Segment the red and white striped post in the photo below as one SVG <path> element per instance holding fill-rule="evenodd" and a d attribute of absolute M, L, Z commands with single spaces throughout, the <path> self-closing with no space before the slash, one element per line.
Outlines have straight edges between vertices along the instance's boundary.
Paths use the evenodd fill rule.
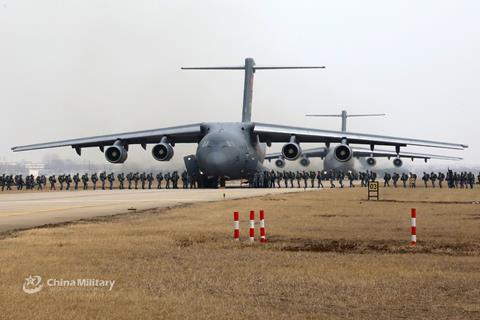
<path fill-rule="evenodd" d="M 260 210 L 260 242 L 263 243 L 267 242 L 266 238 L 265 229 L 264 212 L 264 210 Z"/>
<path fill-rule="evenodd" d="M 254 242 L 255 230 L 254 212 L 255 211 L 250 211 L 250 242 Z"/>
<path fill-rule="evenodd" d="M 417 209 L 413 208 L 411 210 L 411 245 L 414 246 L 416 245 L 416 210 Z"/>
<path fill-rule="evenodd" d="M 240 233 L 239 215 L 239 213 L 238 212 L 234 212 L 234 240 L 239 241 Z"/>

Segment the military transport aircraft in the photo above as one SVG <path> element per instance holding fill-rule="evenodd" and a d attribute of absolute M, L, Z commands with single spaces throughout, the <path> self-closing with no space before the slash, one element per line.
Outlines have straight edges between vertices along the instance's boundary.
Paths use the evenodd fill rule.
<path fill-rule="evenodd" d="M 299 162 L 302 166 L 306 167 L 310 165 L 310 158 L 320 158 L 324 161 L 323 166 L 324 170 L 332 170 L 353 171 L 355 168 L 355 159 L 364 159 L 367 166 L 372 167 L 376 165 L 376 158 L 394 158 L 393 163 L 395 167 L 400 168 L 403 164 L 402 158 L 409 158 L 413 161 L 415 159 L 422 159 L 426 162 L 431 159 L 459 161 L 463 158 L 430 154 L 426 153 L 415 153 L 402 151 L 398 153 L 392 150 L 371 150 L 367 148 L 352 147 L 352 157 L 346 160 L 338 159 L 334 153 L 335 146 L 328 147 L 311 148 L 302 151 Z M 341 124 L 341 132 L 347 133 L 347 118 L 354 117 L 370 117 L 385 116 L 385 114 L 348 114 L 346 110 L 342 110 L 341 114 L 307 114 L 308 117 L 340 117 L 342 121 Z M 275 159 L 275 165 L 279 168 L 285 167 L 285 158 L 281 152 L 266 154 L 265 159 L 270 161 Z"/>
<path fill-rule="evenodd" d="M 269 66 L 256 66 L 253 58 L 246 58 L 244 65 L 229 67 L 209 67 L 181 68 L 185 70 L 244 70 L 244 88 L 242 118 L 241 122 L 199 123 L 141 131 L 113 134 L 29 145 L 13 147 L 12 151 L 19 151 L 70 146 L 80 155 L 82 148 L 97 147 L 105 154 L 106 160 L 112 163 L 122 163 L 126 161 L 130 144 L 139 144 L 146 150 L 148 144 L 153 144 L 152 155 L 157 161 L 167 161 L 173 158 L 175 144 L 180 143 L 198 143 L 196 154 L 184 157 L 185 164 L 190 174 L 199 174 L 199 180 L 204 181 L 204 186 L 216 187 L 218 178 L 235 179 L 248 177 L 256 171 L 264 169 L 263 165 L 266 147 L 274 143 L 284 143 L 282 150 L 283 157 L 288 160 L 296 160 L 303 154 L 300 145 L 304 143 L 324 143 L 328 146 L 332 143 L 340 143 L 332 150 L 335 157 L 342 161 L 348 161 L 353 155 L 353 150 L 350 144 L 366 144 L 373 150 L 376 145 L 393 146 L 396 154 L 400 154 L 400 148 L 409 145 L 463 150 L 468 147 L 463 144 L 431 141 L 335 131 L 253 122 L 251 120 L 254 73 L 259 70 L 325 68 L 321 66 L 301 67 Z"/>

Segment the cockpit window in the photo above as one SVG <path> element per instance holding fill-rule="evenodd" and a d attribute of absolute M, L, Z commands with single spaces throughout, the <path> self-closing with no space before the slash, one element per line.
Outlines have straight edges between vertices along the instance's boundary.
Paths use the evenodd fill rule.
<path fill-rule="evenodd" d="M 230 147 L 234 147 L 234 145 L 233 141 L 229 140 L 217 139 L 209 139 L 202 142 L 201 142 L 200 146 L 203 148 L 207 147 L 212 148 L 216 147 L 221 148 Z"/>

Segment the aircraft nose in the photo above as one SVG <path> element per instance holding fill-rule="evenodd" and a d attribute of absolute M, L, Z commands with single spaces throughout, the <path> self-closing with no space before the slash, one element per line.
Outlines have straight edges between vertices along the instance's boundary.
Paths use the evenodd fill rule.
<path fill-rule="evenodd" d="M 236 160 L 236 155 L 234 150 L 216 149 L 211 149 L 207 152 L 202 152 L 198 154 L 198 159 L 201 166 L 201 170 L 205 171 L 209 176 L 230 176 L 233 169 L 234 171 L 238 164 Z"/>
<path fill-rule="evenodd" d="M 226 166 L 224 165 L 228 165 L 228 158 L 226 153 L 225 152 L 213 151 L 215 152 L 211 152 L 208 157 L 209 159 L 209 164 L 213 167 L 220 168 Z"/>

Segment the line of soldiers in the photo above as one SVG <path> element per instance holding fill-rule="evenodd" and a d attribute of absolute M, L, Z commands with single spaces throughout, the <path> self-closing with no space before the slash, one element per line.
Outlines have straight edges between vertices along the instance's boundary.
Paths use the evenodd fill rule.
<path fill-rule="evenodd" d="M 99 188 L 103 190 L 107 188 L 112 190 L 114 182 L 118 180 L 118 189 L 153 189 L 152 188 L 162 189 L 162 184 L 165 180 L 165 189 L 177 189 L 180 178 L 184 189 L 190 188 L 191 189 L 198 187 L 197 181 L 184 170 L 180 176 L 175 170 L 173 173 L 168 172 L 164 174 L 160 172 L 155 175 L 152 173 L 135 173 L 131 172 L 127 174 L 119 173 L 118 174 L 102 172 L 98 174 L 94 173 L 90 175 L 86 173 L 82 175 L 78 173 L 71 175 L 72 174 L 51 175 L 47 177 L 44 175 L 40 175 L 35 178 L 33 175 L 27 175 L 25 178 L 21 175 L 4 175 L 0 176 L 0 187 L 1 191 L 10 190 L 14 187 L 18 190 L 31 190 L 35 189 L 40 190 L 47 188 L 47 182 L 48 180 L 50 190 L 57 190 L 57 185 L 59 185 L 59 190 L 78 190 L 80 186 L 84 190 L 88 190 L 90 181 L 93 190 L 96 190 L 98 182 L 100 182 Z"/>
<path fill-rule="evenodd" d="M 98 188 L 112 190 L 114 182 L 118 181 L 118 189 L 150 189 L 154 188 L 161 189 L 163 181 L 165 181 L 164 189 L 178 189 L 180 178 L 184 189 L 198 188 L 198 181 L 184 170 L 179 176 L 177 171 L 164 173 L 147 173 L 131 172 L 127 174 L 121 173 L 116 174 L 103 172 L 90 174 L 70 174 L 52 175 L 48 177 L 44 175 L 35 176 L 31 175 L 24 176 L 20 175 L 0 175 L 0 191 L 10 190 L 14 187 L 18 190 L 41 190 L 47 187 L 47 180 L 51 190 L 56 190 L 59 183 L 59 190 L 77 190 L 81 187 L 84 191 L 88 189 L 90 182 L 94 191 L 99 183 Z M 247 178 L 249 188 L 324 188 L 326 183 L 327 187 L 336 188 L 336 181 L 340 188 L 344 188 L 346 179 L 350 187 L 355 187 L 355 181 L 359 181 L 361 187 L 367 187 L 369 181 L 377 181 L 377 174 L 372 171 L 358 172 L 334 170 L 325 171 L 257 171 Z M 480 172 L 477 177 L 471 172 L 454 172 L 450 169 L 446 174 L 439 172 L 423 173 L 422 179 L 425 187 L 437 187 L 442 188 L 445 181 L 449 188 L 473 188 L 477 180 L 480 185 Z M 400 182 L 404 188 L 409 187 L 416 188 L 417 175 L 413 173 L 391 173 L 385 172 L 383 177 L 384 187 L 398 187 Z"/>
<path fill-rule="evenodd" d="M 359 172 L 357 173 L 350 171 L 345 172 L 332 170 L 326 171 L 295 171 L 272 171 L 258 171 L 248 177 L 248 184 L 250 188 L 279 188 L 283 187 L 288 188 L 324 188 L 324 182 L 328 182 L 327 186 L 331 188 L 337 187 L 335 183 L 336 181 L 341 189 L 345 187 L 344 181 L 348 179 L 349 187 L 355 187 L 355 181 L 359 181 L 361 187 L 367 187 L 369 181 L 373 181 L 377 180 L 377 174 L 372 171 Z M 471 172 L 462 172 L 458 173 L 448 170 L 447 174 L 442 172 L 429 174 L 424 172 L 422 179 L 424 182 L 425 187 L 436 187 L 438 182 L 438 187 L 442 188 L 445 181 L 447 182 L 449 188 L 473 188 L 476 182 L 480 184 L 480 172 L 477 177 Z M 416 188 L 417 184 L 417 175 L 414 173 L 391 173 L 385 172 L 383 177 L 384 183 L 384 187 L 388 187 L 392 186 L 396 189 L 400 184 L 405 188 Z"/>
<path fill-rule="evenodd" d="M 346 172 L 333 170 L 327 171 L 295 171 L 297 172 L 289 171 L 258 171 L 247 177 L 248 185 L 251 188 L 302 188 L 323 188 L 324 184 L 322 183 L 329 181 L 329 188 L 335 188 L 336 186 L 334 182 L 338 181 L 340 188 L 344 188 L 344 180 L 349 180 L 349 187 L 354 187 L 354 181 L 359 179 L 359 175 L 351 171 Z"/>
<path fill-rule="evenodd" d="M 446 180 L 448 188 L 468 188 L 473 189 L 473 187 L 476 183 L 476 179 L 480 185 L 480 172 L 476 178 L 475 174 L 471 172 L 454 172 L 449 169 L 446 174 L 442 172 L 437 173 L 433 172 L 429 173 L 423 172 L 422 180 L 426 189 L 431 185 L 433 189 L 438 185 L 439 188 L 443 188 L 443 185 Z M 410 187 L 415 188 L 416 186 L 417 175 L 413 173 L 407 174 L 405 173 L 399 174 L 395 172 L 392 174 L 385 172 L 384 177 L 384 187 L 390 186 L 390 180 L 396 189 L 399 179 L 402 183 L 405 189 L 408 181 Z"/>
<path fill-rule="evenodd" d="M 468 174 L 466 171 L 457 173 L 458 172 L 453 172 L 452 170 L 448 170 L 446 177 L 446 179 L 449 188 L 461 188 L 461 189 L 470 187 L 472 190 L 475 183 L 475 176 L 472 172 L 468 172 Z M 480 172 L 477 177 L 478 181 L 478 184 L 480 184 Z"/>

